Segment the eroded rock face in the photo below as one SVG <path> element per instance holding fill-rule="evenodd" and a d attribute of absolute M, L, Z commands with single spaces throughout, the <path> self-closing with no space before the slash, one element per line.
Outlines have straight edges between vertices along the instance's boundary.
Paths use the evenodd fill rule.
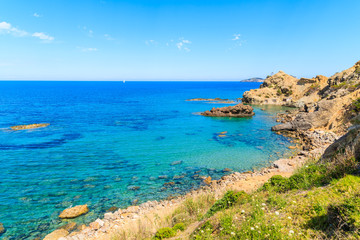
<path fill-rule="evenodd" d="M 251 106 L 240 103 L 234 106 L 225 107 L 219 108 L 214 108 L 209 111 L 206 111 L 202 113 L 200 114 L 204 116 L 221 117 L 250 117 L 254 115 L 253 109 Z"/>
<path fill-rule="evenodd" d="M 60 218 L 67 219 L 75 218 L 82 215 L 87 213 L 89 210 L 87 205 L 77 205 L 77 206 L 63 210 L 59 216 Z"/>
<path fill-rule="evenodd" d="M 39 124 L 35 124 L 23 125 L 11 126 L 10 128 L 13 130 L 24 130 L 38 128 L 46 127 L 50 125 L 49 123 L 41 123 Z"/>
<path fill-rule="evenodd" d="M 351 155 L 355 156 L 356 160 L 360 162 L 360 125 L 355 125 L 351 130 L 336 141 L 327 148 L 324 153 L 322 157 L 322 159 L 330 159 L 334 157 L 338 154 L 343 154 L 346 150 Z"/>

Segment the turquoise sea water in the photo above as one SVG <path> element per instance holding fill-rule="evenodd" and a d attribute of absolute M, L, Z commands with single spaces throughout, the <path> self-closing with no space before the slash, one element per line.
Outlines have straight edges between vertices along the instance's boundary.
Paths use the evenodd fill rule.
<path fill-rule="evenodd" d="M 58 214 L 67 207 L 82 204 L 89 204 L 90 213 L 74 221 L 87 223 L 101 216 L 110 206 L 126 207 L 136 199 L 140 203 L 150 200 L 157 200 L 183 193 L 201 185 L 202 180 L 195 175 L 212 177 L 218 179 L 225 174 L 221 171 L 227 167 L 237 171 L 244 171 L 263 166 L 287 153 L 288 140 L 270 131 L 271 126 L 276 124 L 273 117 L 275 113 L 284 109 L 271 107 L 262 109 L 255 107 L 255 116 L 251 118 L 214 118 L 201 116 L 196 113 L 218 107 L 230 105 L 184 101 L 190 98 L 213 98 L 217 97 L 233 99 L 241 97 L 244 91 L 258 87 L 259 83 L 216 82 L 21 82 L 0 82 L 0 220 L 8 231 L 0 237 L 11 239 L 32 239 L 43 236 L 65 223 L 58 218 Z M 16 124 L 50 123 L 50 127 L 21 131 L 10 131 L 9 127 Z M 164 182 L 174 181 L 176 185 L 164 187 Z M 219 132 L 227 131 L 226 137 L 219 137 Z M 176 175 L 184 178 L 172 180 Z"/>

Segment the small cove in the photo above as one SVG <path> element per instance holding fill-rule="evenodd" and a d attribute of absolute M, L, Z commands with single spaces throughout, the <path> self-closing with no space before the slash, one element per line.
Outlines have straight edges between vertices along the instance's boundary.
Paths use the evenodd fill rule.
<path fill-rule="evenodd" d="M 270 131 L 271 126 L 276 124 L 274 117 L 277 112 L 285 110 L 280 107 L 254 108 L 255 116 L 251 118 L 215 118 L 199 116 L 194 113 L 229 105 L 203 102 L 189 102 L 184 100 L 198 97 L 235 99 L 241 97 L 244 91 L 258 87 L 260 83 L 216 82 L 128 82 L 124 83 L 120 82 L 0 82 L 0 162 L 3 169 L 0 174 L 0 220 L 8 231 L 2 236 L 11 239 L 30 239 L 43 236 L 67 222 L 58 219 L 59 212 L 68 207 L 80 204 L 88 204 L 91 212 L 75 220 L 79 223 L 87 223 L 101 216 L 110 207 L 126 207 L 136 200 L 140 203 L 150 200 L 157 200 L 182 194 L 201 185 L 201 176 L 210 176 L 214 179 L 218 179 L 225 174 L 223 168 L 229 168 L 235 171 L 245 171 L 266 166 L 272 161 L 290 153 L 287 147 L 290 143 L 287 138 Z M 9 131 L 9 127 L 13 125 L 37 123 L 48 122 L 52 124 L 45 128 L 21 131 Z M 226 132 L 225 137 L 219 137 L 221 132 Z M 173 181 L 175 185 L 163 185 Z"/>

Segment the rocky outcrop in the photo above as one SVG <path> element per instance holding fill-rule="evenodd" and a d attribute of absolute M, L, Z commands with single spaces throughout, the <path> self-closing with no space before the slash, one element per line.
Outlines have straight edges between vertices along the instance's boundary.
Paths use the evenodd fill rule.
<path fill-rule="evenodd" d="M 23 125 L 11 126 L 10 128 L 13 130 L 23 130 L 32 129 L 46 127 L 50 125 L 49 123 L 41 123 L 39 124 L 35 124 Z"/>
<path fill-rule="evenodd" d="M 58 229 L 56 230 L 45 236 L 46 237 L 42 240 L 57 240 L 61 238 L 65 237 L 70 233 L 67 230 L 63 229 Z"/>
<path fill-rule="evenodd" d="M 318 92 L 323 89 L 327 84 L 327 77 L 320 75 L 310 79 L 308 78 L 304 78 L 298 79 L 281 71 L 273 75 L 266 78 L 264 82 L 259 89 L 255 89 L 245 92 L 243 96 L 243 102 L 246 103 L 258 105 L 268 104 L 269 105 L 279 105 L 297 107 L 304 107 L 304 105 L 314 102 L 319 101 L 321 97 Z"/>
<path fill-rule="evenodd" d="M 360 125 L 356 125 L 348 132 L 328 147 L 325 151 L 322 157 L 322 159 L 330 159 L 334 158 L 338 154 L 343 154 L 345 153 L 351 155 L 349 156 L 354 156 L 357 161 L 360 161 Z"/>
<path fill-rule="evenodd" d="M 76 218 L 77 217 L 87 213 L 89 210 L 87 205 L 86 204 L 84 205 L 78 205 L 74 207 L 73 207 L 63 210 L 59 216 L 59 218 L 66 219 Z"/>
<path fill-rule="evenodd" d="M 302 78 L 296 82 L 296 86 L 302 86 L 307 88 L 301 89 L 298 87 L 292 87 L 296 90 L 289 96 L 288 101 L 279 101 L 279 99 L 272 101 L 277 104 L 298 107 L 299 112 L 290 116 L 285 123 L 272 127 L 273 131 L 291 130 L 289 131 L 305 130 L 313 128 L 318 129 L 331 130 L 337 132 L 344 132 L 350 125 L 349 121 L 360 110 L 354 106 L 354 101 L 360 100 L 360 60 L 352 67 L 334 75 L 328 79 L 323 76 L 318 76 L 313 79 Z M 276 74 L 267 79 L 258 91 L 273 91 L 273 84 L 285 84 L 285 82 L 280 80 L 283 74 Z M 257 90 L 252 90 L 244 94 L 244 102 L 257 102 L 263 104 L 272 104 L 261 98 L 255 94 Z M 286 81 L 296 81 L 288 77 Z M 299 90 L 303 90 L 302 94 Z"/>
<path fill-rule="evenodd" d="M 214 108 L 209 111 L 206 111 L 202 113 L 200 114 L 204 116 L 221 117 L 250 117 L 254 115 L 253 109 L 251 106 L 240 103 L 234 106 L 231 106 L 219 108 Z"/>

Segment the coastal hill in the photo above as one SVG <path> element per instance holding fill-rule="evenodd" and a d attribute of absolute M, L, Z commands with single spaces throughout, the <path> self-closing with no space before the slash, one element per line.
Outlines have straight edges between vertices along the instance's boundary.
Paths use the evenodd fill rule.
<path fill-rule="evenodd" d="M 331 130 L 337 132 L 344 132 L 350 125 L 350 120 L 357 115 L 357 102 L 360 97 L 360 61 L 351 67 L 328 78 L 321 75 L 311 79 L 304 78 L 298 79 L 287 74 L 281 71 L 274 75 L 267 78 L 259 89 L 255 89 L 244 93 L 242 101 L 248 104 L 264 105 L 269 104 L 295 107 L 298 109 L 289 117 L 293 120 L 285 124 L 273 128 L 273 130 L 294 130 L 298 129 L 305 130 L 313 128 L 320 128 L 324 130 Z"/>
<path fill-rule="evenodd" d="M 45 240 L 57 239 L 66 240 L 85 239 L 90 240 L 107 239 L 243 239 L 360 239 L 360 61 L 354 66 L 329 78 L 318 76 L 312 79 L 298 79 L 281 71 L 267 78 L 260 88 L 244 93 L 243 102 L 247 104 L 267 105 L 271 104 L 297 107 L 278 114 L 277 120 L 280 124 L 271 128 L 278 134 L 293 137 L 291 149 L 297 149 L 292 157 L 275 161 L 268 168 L 241 173 L 232 173 L 216 181 L 204 176 L 203 187 L 190 192 L 184 196 L 160 201 L 151 201 L 138 205 L 105 213 L 103 219 L 98 219 L 87 226 L 83 225 L 69 229 L 68 224 L 48 235 Z"/>

